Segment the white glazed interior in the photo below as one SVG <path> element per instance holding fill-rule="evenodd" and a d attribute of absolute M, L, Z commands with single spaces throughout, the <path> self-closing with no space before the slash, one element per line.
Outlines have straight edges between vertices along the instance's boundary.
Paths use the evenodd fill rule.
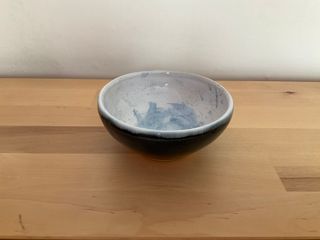
<path fill-rule="evenodd" d="M 192 135 L 199 133 L 204 132 L 213 125 L 225 121 L 228 116 L 232 113 L 233 105 L 231 96 L 224 88 L 217 83 L 207 78 L 197 75 L 186 73 L 158 71 L 147 71 L 128 74 L 115 79 L 106 85 L 101 91 L 99 97 L 99 112 L 112 121 L 119 127 L 137 133 L 144 133 L 166 137 L 172 137 Z M 171 111 L 176 105 L 178 110 L 185 109 L 188 116 L 192 115 L 192 119 L 196 121 L 196 125 L 169 125 L 165 128 L 149 129 L 153 127 L 143 125 L 141 128 L 141 119 L 146 119 L 150 110 L 150 105 L 156 105 L 157 109 L 166 112 Z M 155 122 L 158 118 L 158 115 L 156 115 Z M 176 114 L 181 115 L 181 111 Z M 178 126 L 177 130 L 174 126 Z"/>

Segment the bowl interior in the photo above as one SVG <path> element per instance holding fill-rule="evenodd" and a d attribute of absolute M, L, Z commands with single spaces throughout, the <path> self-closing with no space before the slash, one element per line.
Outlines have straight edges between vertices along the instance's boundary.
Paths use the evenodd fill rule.
<path fill-rule="evenodd" d="M 156 71 L 154 72 L 144 72 L 125 75 L 116 79 L 109 83 L 102 94 L 102 99 L 104 107 L 114 118 L 131 126 L 149 129 L 168 131 L 175 130 L 181 130 L 195 128 L 213 122 L 222 116 L 227 110 L 230 103 L 225 90 L 215 82 L 209 79 L 200 76 L 183 73 L 167 72 Z"/>

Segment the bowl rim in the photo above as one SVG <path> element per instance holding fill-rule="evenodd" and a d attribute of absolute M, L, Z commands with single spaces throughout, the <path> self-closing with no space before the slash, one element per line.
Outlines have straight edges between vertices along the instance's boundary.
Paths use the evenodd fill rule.
<path fill-rule="evenodd" d="M 212 129 L 214 129 L 228 122 L 233 114 L 233 107 L 234 109 L 233 100 L 231 94 L 221 85 L 217 82 L 207 77 L 198 74 L 185 72 L 176 71 L 156 70 L 149 71 L 144 71 L 134 72 L 122 75 L 113 79 L 103 86 L 98 95 L 98 110 L 101 115 L 105 118 L 110 121 L 116 126 L 121 129 L 128 131 L 134 134 L 141 134 L 141 135 L 165 138 L 179 138 L 197 135 L 202 134 Z M 109 112 L 105 106 L 103 99 L 105 94 L 108 89 L 122 81 L 129 79 L 138 75 L 145 74 L 143 73 L 154 74 L 169 74 L 171 73 L 191 77 L 208 83 L 214 85 L 222 90 L 226 96 L 228 105 L 227 110 L 216 120 L 198 127 L 194 128 L 179 130 L 159 130 L 143 128 L 131 125 L 115 117 Z"/>

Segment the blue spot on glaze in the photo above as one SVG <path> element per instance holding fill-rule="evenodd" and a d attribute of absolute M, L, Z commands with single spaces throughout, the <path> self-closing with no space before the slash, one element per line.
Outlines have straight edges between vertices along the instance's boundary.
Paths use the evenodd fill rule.
<path fill-rule="evenodd" d="M 147 72 L 145 72 L 141 74 L 141 77 L 144 78 L 148 76 L 150 74 Z"/>
<path fill-rule="evenodd" d="M 142 114 L 133 109 L 133 112 L 137 120 L 137 126 L 143 128 L 159 130 L 180 130 L 193 128 L 198 127 L 202 125 L 202 123 L 197 121 L 196 115 L 191 107 L 189 107 L 183 103 L 169 103 L 170 107 L 167 109 L 162 108 L 157 106 L 157 104 L 153 102 L 149 102 L 149 106 L 148 110 L 146 114 Z"/>
<path fill-rule="evenodd" d="M 218 91 L 216 87 L 215 89 L 215 100 L 216 106 L 214 107 L 218 108 L 218 99 L 219 101 L 218 96 Z"/>

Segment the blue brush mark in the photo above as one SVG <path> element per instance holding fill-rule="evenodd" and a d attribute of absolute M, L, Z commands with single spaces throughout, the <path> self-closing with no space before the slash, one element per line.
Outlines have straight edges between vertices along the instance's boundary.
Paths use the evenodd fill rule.
<path fill-rule="evenodd" d="M 132 110 L 137 120 L 137 126 L 149 129 L 162 130 L 180 130 L 193 128 L 198 127 L 202 125 L 202 123 L 197 121 L 196 115 L 191 107 L 189 107 L 183 103 L 169 103 L 170 107 L 167 109 L 162 108 L 157 106 L 157 104 L 153 102 L 149 102 L 149 106 L 148 110 L 146 114 L 140 114 L 137 110 Z"/>

